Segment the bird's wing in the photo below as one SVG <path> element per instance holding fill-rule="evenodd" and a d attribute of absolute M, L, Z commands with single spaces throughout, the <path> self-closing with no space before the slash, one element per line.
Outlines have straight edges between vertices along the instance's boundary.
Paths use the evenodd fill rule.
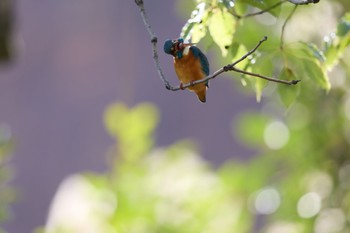
<path fill-rule="evenodd" d="M 195 46 L 191 46 L 190 49 L 195 57 L 200 59 L 201 65 L 203 71 L 206 75 L 207 77 L 209 74 L 209 63 L 206 56 L 203 54 L 199 48 Z"/>

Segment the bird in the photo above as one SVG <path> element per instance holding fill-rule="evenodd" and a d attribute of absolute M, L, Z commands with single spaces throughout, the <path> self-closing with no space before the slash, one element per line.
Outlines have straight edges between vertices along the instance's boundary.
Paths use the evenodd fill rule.
<path fill-rule="evenodd" d="M 179 38 L 171 40 L 169 39 L 164 42 L 164 46 L 163 48 L 165 53 L 173 56 L 174 66 L 175 71 L 180 82 L 180 88 L 184 90 L 183 85 L 188 83 L 192 83 L 195 81 L 203 79 L 209 75 L 209 63 L 207 58 L 203 52 L 197 47 L 192 43 L 185 43 L 183 38 Z M 195 92 L 198 98 L 202 103 L 206 103 L 206 92 L 209 85 L 208 80 L 207 82 L 194 85 L 191 85 L 188 89 L 193 92 Z"/>

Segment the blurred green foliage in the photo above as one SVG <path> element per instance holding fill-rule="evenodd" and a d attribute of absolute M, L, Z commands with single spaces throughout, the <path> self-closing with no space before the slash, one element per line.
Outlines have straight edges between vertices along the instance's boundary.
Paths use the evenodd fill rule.
<path fill-rule="evenodd" d="M 179 142 L 166 148 L 153 148 L 152 136 L 159 114 L 156 108 L 149 103 L 141 104 L 131 109 L 120 103 L 113 104 L 107 109 L 104 119 L 108 131 L 119 143 L 110 150 L 111 170 L 105 174 L 83 174 L 76 186 L 87 186 L 74 200 L 74 189 L 70 186 L 61 187 L 59 193 L 66 193 L 55 198 L 53 212 L 59 213 L 50 217 L 57 220 L 49 222 L 46 232 L 83 232 L 86 228 L 94 232 L 257 232 L 349 232 L 348 223 L 350 188 L 349 138 L 350 114 L 345 117 L 344 105 L 338 103 L 342 92 L 332 91 L 328 95 L 310 87 L 310 96 L 302 102 L 295 103 L 289 114 L 275 114 L 276 108 L 264 113 L 246 113 L 234 125 L 242 139 L 249 146 L 254 146 L 259 152 L 256 158 L 246 163 L 229 161 L 219 168 L 214 169 L 198 155 L 194 146 L 188 141 Z M 69 202 L 68 206 L 84 216 L 81 223 L 71 216 L 63 221 L 57 221 L 66 215 L 66 198 Z M 257 223 L 264 215 L 267 220 L 264 225 Z M 327 110 L 320 113 L 317 109 L 327 109 L 333 105 L 332 111 Z M 85 208 L 78 204 L 79 200 L 85 200 Z M 314 107 L 309 109 L 306 103 L 312 103 Z M 140 129 L 140 133 L 134 128 L 136 124 Z M 282 102 L 272 107 L 281 106 Z M 350 102 L 349 96 L 345 101 Z M 85 211 L 76 210 L 81 208 Z"/>
<path fill-rule="evenodd" d="M 106 126 L 109 132 L 118 142 L 118 146 L 110 151 L 113 166 L 107 175 L 85 174 L 83 182 L 94 190 L 89 189 L 89 193 L 81 193 L 80 196 L 89 196 L 89 204 L 93 208 L 88 211 L 96 213 L 100 205 L 108 206 L 108 213 L 97 214 L 93 216 L 94 221 L 86 219 L 80 227 L 76 225 L 76 221 L 68 222 L 62 222 L 55 220 L 50 221 L 46 232 L 81 232 L 84 228 L 94 229 L 92 232 L 229 232 L 233 229 L 249 229 L 251 222 L 245 205 L 242 201 L 245 197 L 231 186 L 227 173 L 218 173 L 196 153 L 193 145 L 187 141 L 179 142 L 167 148 L 152 148 L 152 135 L 159 115 L 157 110 L 152 104 L 141 104 L 131 109 L 120 103 L 116 103 L 108 108 L 104 117 Z M 64 198 L 59 198 L 57 208 L 64 208 Z M 62 192 L 67 192 L 66 196 L 72 196 L 72 189 L 70 188 Z M 73 200 L 71 208 L 79 208 Z M 53 218 L 58 219 L 63 217 L 54 214 Z M 136 124 L 140 131 L 132 129 Z M 99 222 L 98 227 L 92 222 Z M 139 148 L 134 151 L 133 147 Z M 100 203 L 95 205 L 90 203 Z"/>
<path fill-rule="evenodd" d="M 117 105 L 113 105 L 107 109 L 104 119 L 108 132 L 119 142 L 118 152 L 124 156 L 124 159 L 131 160 L 138 160 L 140 156 L 143 156 L 143 153 L 149 151 L 154 145 L 153 135 L 152 134 L 154 129 L 158 122 L 158 118 L 159 118 L 157 109 L 152 104 L 144 104 L 130 110 L 124 104 L 119 104 Z"/>
<path fill-rule="evenodd" d="M 14 200 L 15 196 L 14 189 L 9 185 L 9 181 L 10 181 L 13 175 L 12 168 L 8 165 L 9 158 L 11 154 L 13 143 L 11 136 L 11 131 L 7 125 L 0 125 L 0 232 L 2 232 L 1 225 L 10 218 L 9 206 Z"/>
<path fill-rule="evenodd" d="M 192 13 L 190 18 L 182 29 L 181 36 L 196 43 L 203 38 L 205 44 L 209 47 L 215 44 L 220 48 L 222 56 L 228 57 L 227 63 L 230 63 L 238 59 L 242 54 L 237 54 L 238 51 L 247 51 L 253 48 L 263 36 L 267 35 L 269 39 L 265 44 L 259 48 L 259 52 L 250 57 L 250 62 L 244 63 L 244 69 L 268 76 L 276 76 L 282 78 L 287 78 L 284 71 L 288 70 L 290 74 L 304 82 L 313 82 L 313 84 L 329 91 L 331 87 L 327 71 L 332 70 L 342 59 L 343 54 L 350 43 L 350 13 L 344 15 L 339 20 L 337 28 L 329 35 L 324 35 L 324 44 L 318 45 L 310 41 L 296 41 L 292 43 L 286 43 L 286 38 L 282 36 L 281 32 L 282 28 L 277 26 L 286 23 L 285 31 L 288 31 L 288 25 L 286 21 L 295 6 L 288 2 L 276 5 L 279 1 L 274 0 L 260 1 L 240 0 L 234 1 L 228 0 L 216 1 L 198 0 L 196 9 Z M 263 90 L 266 86 L 267 82 L 256 78 L 245 77 L 244 83 L 249 82 L 256 92 L 257 100 L 260 101 Z M 290 92 L 279 92 L 282 99 L 289 99 L 282 95 L 290 95 Z M 260 13 L 261 13 L 253 18 L 251 14 Z M 259 15 L 270 15 L 264 18 Z M 335 1 L 332 3 L 325 3 L 331 6 Z M 300 93 L 298 90 L 296 97 Z M 307 22 L 311 24 L 314 22 Z M 281 65 L 274 65 L 281 63 Z"/>
<path fill-rule="evenodd" d="M 242 114 L 240 120 L 232 124 L 233 132 L 249 147 L 255 148 L 257 153 L 255 158 L 248 162 L 228 161 L 218 168 L 213 168 L 197 154 L 196 147 L 186 140 L 164 148 L 155 148 L 153 134 L 159 118 L 159 112 L 152 104 L 146 103 L 130 108 L 120 103 L 109 106 L 104 116 L 105 127 L 117 143 L 108 151 L 110 170 L 104 174 L 83 174 L 70 177 L 62 184 L 54 201 L 45 232 L 110 232 L 127 233 L 150 232 L 175 233 L 218 232 L 311 233 L 350 233 L 350 96 L 349 92 L 350 80 L 350 21 L 346 6 L 342 1 L 322 1 L 318 4 L 299 7 L 284 29 L 286 34 L 290 25 L 297 24 L 299 29 L 314 22 L 297 21 L 303 16 L 296 14 L 301 7 L 312 12 L 319 5 L 331 9 L 335 5 L 345 7 L 332 18 L 324 18 L 319 14 L 318 21 L 339 21 L 332 34 L 322 34 L 322 29 L 314 41 L 293 40 L 286 35 L 281 38 L 281 28 L 293 7 L 292 3 L 286 2 L 258 16 L 250 17 L 245 16 L 269 8 L 279 2 L 274 0 L 259 1 L 243 0 L 232 1 L 228 0 L 197 0 L 195 9 L 183 29 L 181 36 L 204 44 L 210 48 L 215 44 L 228 63 L 238 58 L 253 47 L 263 36 L 268 35 L 270 39 L 241 67 L 258 73 L 283 79 L 302 79 L 298 86 L 285 86 L 268 83 L 252 77 L 242 77 L 242 82 L 255 90 L 258 100 L 263 99 L 261 112 L 249 112 Z M 77 213 L 67 217 L 67 205 Z M 294 30 L 289 36 L 299 32 Z"/>
<path fill-rule="evenodd" d="M 139 152 L 138 157 L 127 153 L 121 153 L 113 170 L 118 172 L 111 177 L 118 209 L 110 217 L 109 221 L 111 228 L 120 232 L 178 232 L 181 228 L 181 232 L 201 232 L 205 231 L 212 232 L 230 232 L 234 228 L 246 226 L 237 220 L 243 210 L 243 205 L 231 195 L 221 178 L 210 167 L 192 148 L 191 144 L 187 142 L 181 142 L 166 148 L 161 148 L 150 151 L 150 145 L 149 134 L 153 134 L 154 126 L 154 119 L 158 119 L 157 111 L 150 104 L 142 104 L 128 111 L 122 104 L 116 104 L 107 110 L 105 119 L 111 119 L 117 125 L 128 128 L 134 125 L 142 125 L 141 129 L 147 129 L 140 134 L 136 130 L 131 145 L 143 145 L 144 150 Z M 120 131 L 109 128 L 111 134 L 122 144 L 121 138 L 123 138 L 128 130 Z M 129 120 L 136 111 L 139 115 L 134 121 L 125 124 L 119 120 L 123 114 Z M 140 159 L 130 161 L 129 156 Z M 124 109 L 119 112 L 112 109 Z M 108 120 L 105 125 L 109 125 Z"/>

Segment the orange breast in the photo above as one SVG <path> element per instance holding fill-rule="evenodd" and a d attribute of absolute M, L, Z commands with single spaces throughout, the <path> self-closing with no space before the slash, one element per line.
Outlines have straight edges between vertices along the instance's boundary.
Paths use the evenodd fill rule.
<path fill-rule="evenodd" d="M 185 84 L 198 80 L 205 78 L 206 76 L 202 70 L 201 65 L 199 59 L 195 59 L 191 52 L 187 55 L 184 55 L 181 59 L 175 58 L 174 61 L 174 67 L 179 80 L 181 83 Z M 204 83 L 202 83 L 189 88 L 189 90 L 197 92 L 207 89 Z"/>

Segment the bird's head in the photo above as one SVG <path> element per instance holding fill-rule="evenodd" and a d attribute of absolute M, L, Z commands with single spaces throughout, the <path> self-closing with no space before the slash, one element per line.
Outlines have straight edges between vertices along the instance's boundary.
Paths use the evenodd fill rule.
<path fill-rule="evenodd" d="M 183 50 L 185 47 L 193 45 L 192 43 L 184 43 L 184 40 L 181 38 L 177 39 L 171 40 L 166 40 L 163 48 L 164 52 L 175 57 L 178 52 L 179 51 L 183 51 Z"/>

